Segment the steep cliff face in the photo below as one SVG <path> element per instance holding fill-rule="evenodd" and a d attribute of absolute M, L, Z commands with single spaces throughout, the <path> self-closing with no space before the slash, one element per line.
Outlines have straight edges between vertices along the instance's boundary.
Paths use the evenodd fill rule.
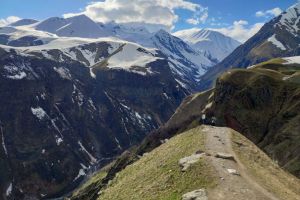
<path fill-rule="evenodd" d="M 81 181 L 87 173 L 108 162 L 121 152 L 142 140 L 146 134 L 156 128 L 169 119 L 186 94 L 185 90 L 178 85 L 172 74 L 167 61 L 163 58 L 142 48 L 130 45 L 103 42 L 82 45 L 63 49 L 30 50 L 0 49 L 0 93 L 1 97 L 0 120 L 1 141 L 0 156 L 0 178 L 1 199 L 23 199 L 27 198 L 40 199 L 60 196 L 69 191 Z M 124 57 L 123 53 L 130 55 L 126 61 L 118 63 L 118 59 Z M 127 52 L 130 48 L 134 53 Z"/>

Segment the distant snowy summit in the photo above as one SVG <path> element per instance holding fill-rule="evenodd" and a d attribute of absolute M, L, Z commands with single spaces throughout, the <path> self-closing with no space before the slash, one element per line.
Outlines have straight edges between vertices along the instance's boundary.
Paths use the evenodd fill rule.
<path fill-rule="evenodd" d="M 217 59 L 218 62 L 222 61 L 225 57 L 229 55 L 232 51 L 242 44 L 236 40 L 235 40 L 216 31 L 214 31 L 206 29 L 200 29 L 194 28 L 192 29 L 185 30 L 179 31 L 174 33 L 174 35 L 182 39 L 186 42 L 190 44 L 195 50 L 204 52 L 208 55 L 209 55 L 213 58 Z"/>
<path fill-rule="evenodd" d="M 183 87 L 189 91 L 195 91 L 201 76 L 210 68 L 214 66 L 235 49 L 239 44 L 238 42 L 217 32 L 205 30 L 189 31 L 182 31 L 180 35 L 179 32 L 172 34 L 167 31 L 163 30 L 152 32 L 145 27 L 134 24 L 119 24 L 114 22 L 106 23 L 95 22 L 85 15 L 78 15 L 68 18 L 52 17 L 42 21 L 38 21 L 29 19 L 24 19 L 16 22 L 5 27 L 0 27 L 0 44 L 15 47 L 21 48 L 25 47 L 32 50 L 52 49 L 54 48 L 59 49 L 78 45 L 86 43 L 96 43 L 102 41 L 108 41 L 135 43 L 143 48 L 152 49 L 158 49 L 162 56 L 166 58 L 177 82 Z M 125 62 L 127 58 L 123 58 L 120 62 Z M 132 55 L 132 52 L 125 52 L 128 55 Z M 130 51 L 130 49 L 125 50 Z"/>
<path fill-rule="evenodd" d="M 59 36 L 70 37 L 96 38 L 101 37 L 106 37 L 110 35 L 109 32 L 100 26 L 95 22 L 85 15 L 79 15 L 69 18 L 63 18 L 53 17 L 36 24 L 33 26 L 38 30 L 44 31 L 48 32 L 53 33 Z"/>
<path fill-rule="evenodd" d="M 29 25 L 39 22 L 37 20 L 31 19 L 23 19 L 19 20 L 13 23 L 9 24 L 11 26 L 22 26 Z"/>

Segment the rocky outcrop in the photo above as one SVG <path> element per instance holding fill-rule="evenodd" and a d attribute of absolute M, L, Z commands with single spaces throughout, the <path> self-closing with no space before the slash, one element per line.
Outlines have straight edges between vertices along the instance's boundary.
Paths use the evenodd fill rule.
<path fill-rule="evenodd" d="M 228 173 L 230 174 L 239 176 L 240 175 L 237 170 L 233 169 L 227 169 Z"/>
<path fill-rule="evenodd" d="M 181 171 L 183 172 L 187 171 L 192 164 L 197 163 L 200 159 L 202 157 L 206 154 L 204 153 L 196 153 L 192 155 L 187 157 L 181 158 L 178 163 L 179 163 L 180 168 L 181 166 Z"/>
<path fill-rule="evenodd" d="M 215 157 L 218 158 L 230 160 L 233 160 L 234 162 L 235 159 L 233 155 L 224 153 L 216 153 Z"/>

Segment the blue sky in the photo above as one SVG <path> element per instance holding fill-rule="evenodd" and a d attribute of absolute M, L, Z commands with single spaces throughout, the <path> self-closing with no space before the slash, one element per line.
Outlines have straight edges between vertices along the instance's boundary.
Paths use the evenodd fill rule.
<path fill-rule="evenodd" d="M 77 14 L 81 12 L 98 21 L 107 21 L 113 18 L 117 22 L 126 22 L 125 19 L 132 20 L 139 19 L 139 23 L 157 23 L 167 27 L 174 32 L 179 30 L 197 27 L 198 28 L 210 28 L 223 31 L 225 33 L 228 29 L 234 31 L 236 27 L 245 29 L 245 33 L 255 26 L 260 27 L 260 25 L 275 16 L 271 9 L 284 10 L 297 2 L 297 0 L 253 0 L 249 1 L 243 0 L 149 0 L 147 4 L 141 2 L 146 0 L 116 0 L 120 4 L 112 3 L 112 0 L 102 0 L 102 3 L 93 3 L 89 0 L 1 0 L 0 15 L 2 22 L 8 22 L 14 18 L 6 19 L 10 16 L 16 16 L 20 18 L 31 18 L 40 20 L 55 16 L 62 16 L 68 13 L 74 13 L 65 16 Z M 145 9 L 142 14 L 133 15 L 132 7 L 137 7 L 137 9 Z M 111 12 L 110 7 L 114 7 L 122 8 L 119 13 L 115 13 Z M 152 7 L 148 3 L 155 4 L 156 7 Z M 128 15 L 132 15 L 131 19 Z"/>
<path fill-rule="evenodd" d="M 249 22 L 249 24 L 253 24 L 265 21 L 270 19 L 270 17 L 256 17 L 255 15 L 257 11 L 264 11 L 272 9 L 278 7 L 284 10 L 297 2 L 297 0 L 250 0 L 252 1 L 244 0 L 191 0 L 192 2 L 199 3 L 203 6 L 208 8 L 210 18 L 215 17 L 220 23 L 231 24 L 235 21 L 241 20 L 245 20 Z M 192 25 L 183 22 L 188 17 L 189 13 L 185 11 L 181 11 L 183 18 L 179 20 L 177 28 L 179 29 L 186 28 L 190 28 Z M 204 24 L 200 24 L 199 27 L 215 27 L 219 25 L 212 26 L 209 22 Z M 218 26 L 224 26 L 223 24 Z"/>

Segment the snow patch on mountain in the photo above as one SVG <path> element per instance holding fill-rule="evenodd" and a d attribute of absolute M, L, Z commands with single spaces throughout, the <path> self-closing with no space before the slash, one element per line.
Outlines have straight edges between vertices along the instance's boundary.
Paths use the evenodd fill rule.
<path fill-rule="evenodd" d="M 10 183 L 6 191 L 6 196 L 10 196 L 12 192 L 12 183 Z"/>
<path fill-rule="evenodd" d="M 293 56 L 295 57 L 290 57 L 282 58 L 286 61 L 288 61 L 283 64 L 300 64 L 300 56 Z"/>
<path fill-rule="evenodd" d="M 44 110 L 44 109 L 40 107 L 36 107 L 36 108 L 31 107 L 31 111 L 33 115 L 34 115 L 40 120 L 45 119 L 43 118 L 47 116 L 47 114 Z"/>
<path fill-rule="evenodd" d="M 81 142 L 82 141 L 78 141 L 78 143 L 82 151 L 84 151 L 88 156 L 90 158 L 91 164 L 95 164 L 97 161 L 98 160 L 94 157 L 93 156 L 90 152 L 88 152 Z"/>
<path fill-rule="evenodd" d="M 86 175 L 85 171 L 83 170 L 85 169 L 80 169 L 77 176 L 75 177 L 73 181 L 75 181 L 81 177 Z"/>
<path fill-rule="evenodd" d="M 16 80 L 20 80 L 26 77 L 28 75 L 23 71 L 22 70 L 22 69 L 13 65 L 7 65 L 5 66 L 4 67 L 4 68 L 7 72 L 8 74 L 6 76 L 7 78 Z"/>
<path fill-rule="evenodd" d="M 7 147 L 6 147 L 4 135 L 2 127 L 0 127 L 1 133 L 2 139 L 1 137 L 2 141 L 2 147 L 6 155 L 8 155 Z"/>
<path fill-rule="evenodd" d="M 59 146 L 62 142 L 63 144 L 63 139 L 60 137 L 56 135 L 55 134 L 55 138 L 57 146 Z"/>
<path fill-rule="evenodd" d="M 145 51 L 139 47 L 135 45 L 129 43 L 127 44 L 126 44 L 122 47 L 120 47 L 119 51 L 108 59 L 108 63 L 107 67 L 110 68 L 116 68 L 129 69 L 136 66 L 141 67 L 146 67 L 147 64 L 155 61 L 159 59 L 160 58 L 155 57 L 155 50 L 150 50 Z M 149 73 L 153 73 L 152 72 L 148 67 L 147 70 Z"/>
<path fill-rule="evenodd" d="M 61 67 L 55 67 L 53 68 L 54 70 L 55 71 L 59 74 L 61 78 L 71 80 L 72 77 L 68 69 Z"/>
<path fill-rule="evenodd" d="M 280 41 L 276 39 L 276 35 L 275 34 L 269 38 L 268 39 L 267 41 L 272 43 L 273 45 L 282 50 L 286 50 L 286 48 Z"/>

